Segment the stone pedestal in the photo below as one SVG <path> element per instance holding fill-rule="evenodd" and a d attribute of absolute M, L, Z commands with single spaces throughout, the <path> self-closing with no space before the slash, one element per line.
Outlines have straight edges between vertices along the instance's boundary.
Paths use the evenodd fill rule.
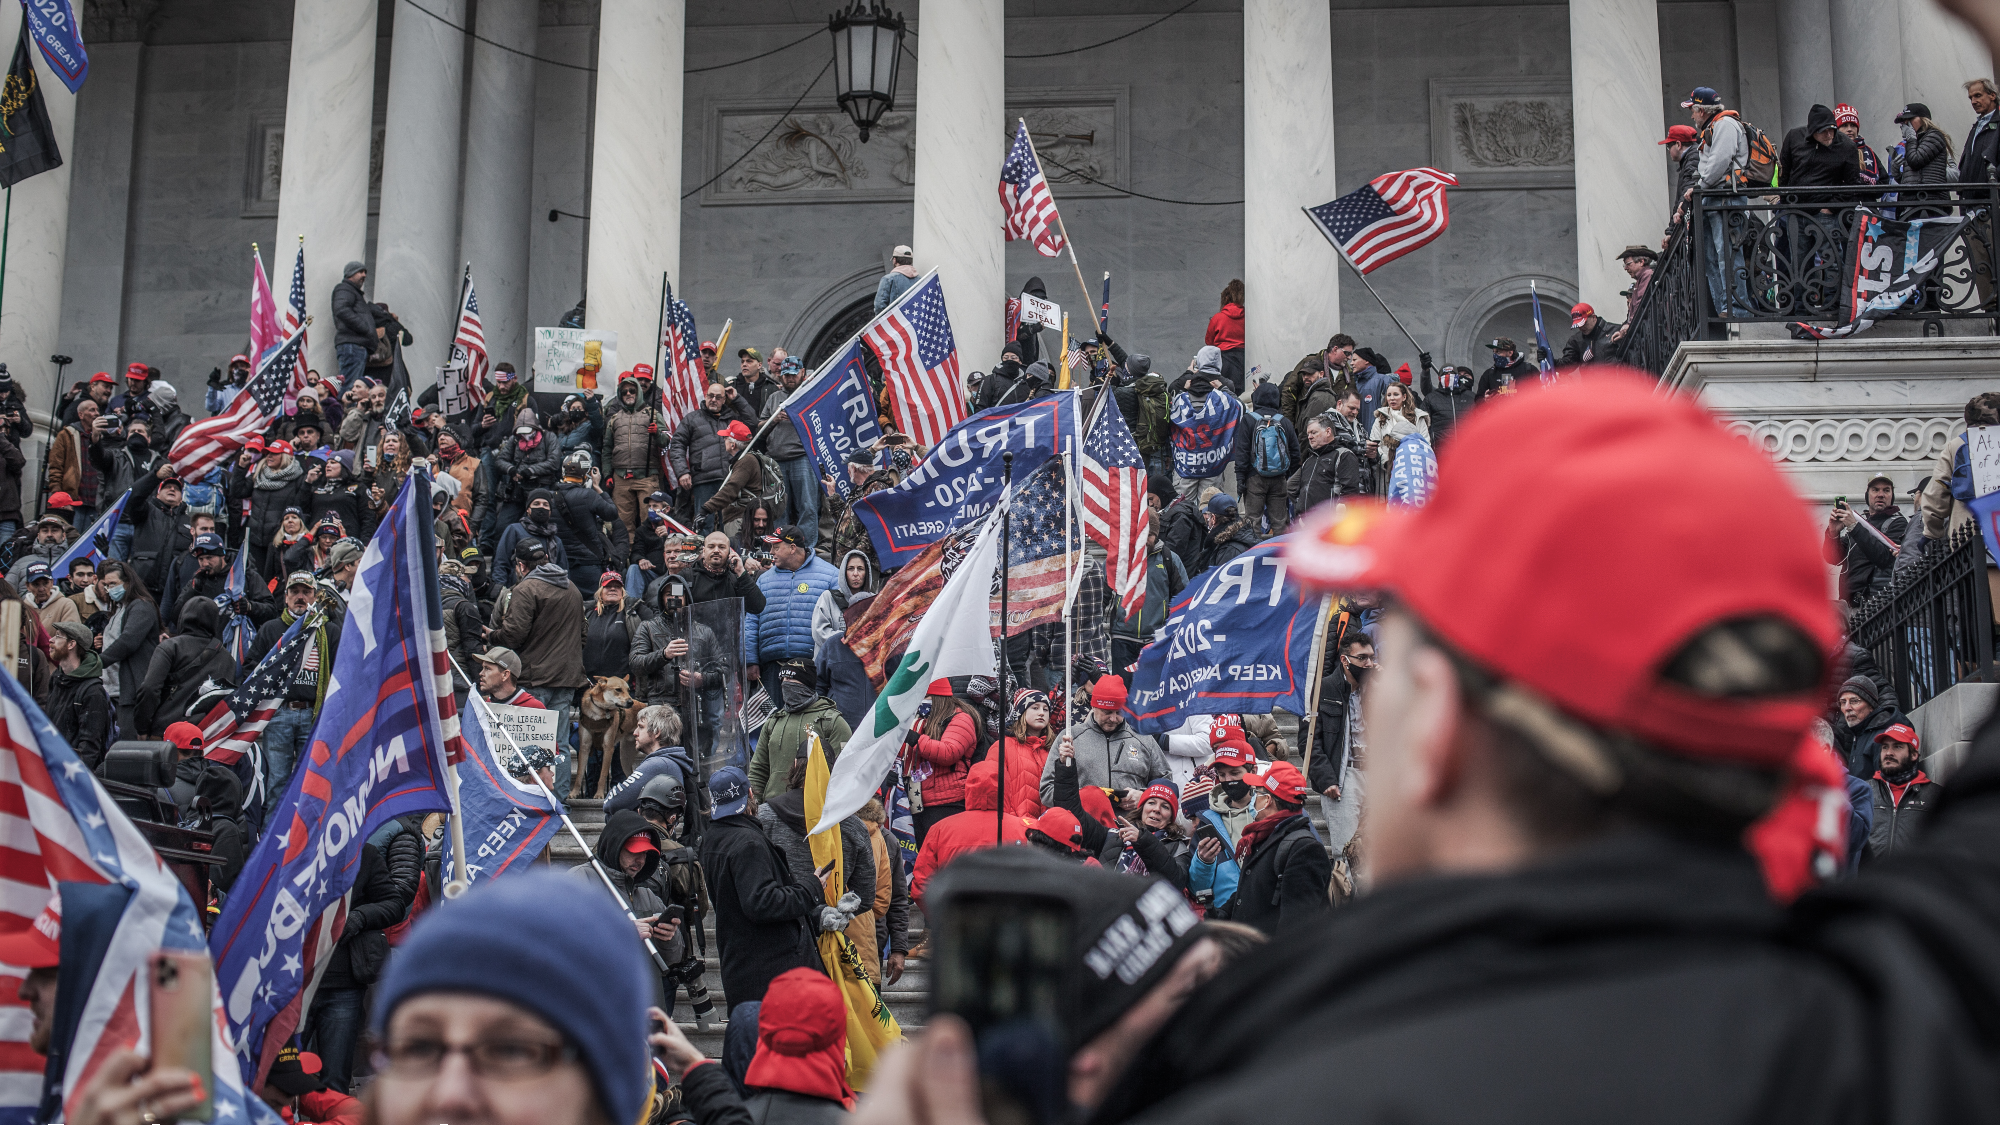
<path fill-rule="evenodd" d="M 447 24 L 406 6 L 399 9 L 392 38 L 381 199 L 372 287 L 377 299 L 394 310 L 417 339 L 404 357 L 416 387 L 427 385 L 448 354 L 460 276 L 458 245 L 459 160 L 466 37 Z M 439 0 L 433 9 L 440 18 L 462 26 L 466 20 L 467 0 Z"/>
<path fill-rule="evenodd" d="M 1804 124 L 1811 104 L 1819 103 L 1832 106 L 1847 95 L 1835 95 L 1830 0 L 1777 0 L 1777 46 L 1779 57 L 1782 122 L 1756 122 L 1778 142 L 1791 127 Z M 1864 109 L 1863 135 L 1893 136 L 1893 126 L 1886 130 L 1875 121 L 1872 110 Z"/>
<path fill-rule="evenodd" d="M 275 257 L 276 291 L 279 301 L 300 236 L 304 236 L 306 305 L 310 317 L 308 364 L 330 379 L 336 375 L 331 294 L 345 262 L 366 259 L 372 108 L 378 4 L 373 0 L 314 0 L 296 5 L 293 20 Z"/>
<path fill-rule="evenodd" d="M 479 40 L 473 43 L 466 134 L 460 256 L 471 263 L 489 352 L 495 362 L 509 359 L 525 371 L 532 328 L 528 301 L 530 228 L 535 114 L 535 63 L 528 56 L 537 52 L 537 0 L 479 0 L 478 34 L 524 53 L 516 54 Z M 663 75 L 678 84 L 681 57 L 677 46 Z M 621 356 L 634 355 L 621 330 Z M 678 144 L 667 151 L 678 163 Z"/>
<path fill-rule="evenodd" d="M 1630 244 L 1650 241 L 1669 218 L 1658 143 L 1665 129 L 1658 92 L 1661 88 L 1658 18 L 1655 0 L 1572 0 L 1569 6 L 1576 193 L 1579 298 L 1610 319 L 1623 321 L 1624 300 L 1618 295 L 1632 284 L 1614 255 Z M 1568 319 L 1557 314 L 1549 326 L 1552 343 Z"/>
<path fill-rule="evenodd" d="M 621 366 L 651 360 L 659 319 L 662 270 L 678 279 L 681 221 L 685 0 L 605 0 L 601 6 L 592 172 L 586 325 L 617 332 Z"/>
<path fill-rule="evenodd" d="M 64 164 L 16 184 L 8 202 L 8 232 L 3 291 L 0 300 L 0 360 L 5 360 L 31 407 L 40 412 L 53 400 L 54 367 L 47 361 L 58 346 L 74 152 L 72 147 L 77 100 L 47 67 L 38 50 L 28 49 Z M 0 16 L 0 34 L 9 45 L 17 41 L 22 13 L 19 5 L 6 5 Z M 24 491 L 32 498 L 33 485 L 24 483 Z"/>
<path fill-rule="evenodd" d="M 1954 685 L 1911 712 L 1910 717 L 1918 733 L 1924 770 L 1934 781 L 1947 782 L 1956 769 L 1967 760 L 1974 736 L 2000 698 L 2000 685 L 1968 682 Z"/>
<path fill-rule="evenodd" d="M 1300 208 L 1324 203 L 1354 186 L 1336 183 L 1332 79 L 1328 59 L 1332 48 L 1329 6 L 1309 0 L 1246 0 L 1244 7 L 1244 191 L 1245 371 L 1258 366 L 1263 375 L 1279 378 L 1300 356 L 1320 349 L 1340 325 L 1341 257 Z"/>
<path fill-rule="evenodd" d="M 938 268 L 963 369 L 982 369 L 998 358 L 1007 292 L 1001 206 L 995 184 L 1016 124 L 1005 116 L 1004 0 L 958 0 L 925 9 L 917 62 L 913 231 L 909 241 L 918 271 Z M 1049 262 L 1041 274 L 1052 279 L 1069 268 L 1066 260 Z M 1059 278 L 1047 284 L 1051 294 L 1064 291 Z M 1067 307 L 1077 298 L 1057 299 Z"/>
<path fill-rule="evenodd" d="M 1877 150 L 1893 146 L 1898 131 L 1893 119 L 1911 97 L 1906 94 L 1899 0 L 1830 0 L 1833 65 L 1832 97 L 1855 107 L 1861 119 L 1863 137 L 1876 139 Z M 1769 130 L 1775 142 L 1782 143 L 1783 132 L 1806 123 L 1803 111 L 1796 120 L 1786 120 L 1784 130 Z M 1821 101 L 1831 107 L 1836 102 Z"/>

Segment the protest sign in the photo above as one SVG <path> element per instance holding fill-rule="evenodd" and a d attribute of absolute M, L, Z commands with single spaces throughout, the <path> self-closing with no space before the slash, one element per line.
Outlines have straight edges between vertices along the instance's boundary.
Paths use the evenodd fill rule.
<path fill-rule="evenodd" d="M 523 772 L 525 764 L 496 724 L 503 722 L 495 713 L 503 711 L 513 713 L 505 722 L 519 741 L 522 729 L 546 727 L 552 748 L 556 711 L 508 706 L 476 706 L 461 725 L 470 752 L 461 766 L 459 800 L 465 822 L 463 835 L 467 852 L 467 877 L 469 881 L 495 876 L 517 865 L 524 869 L 537 857 L 560 826 L 559 810 L 551 804 L 550 796 Z M 443 843 L 441 872 L 453 871 L 452 841 L 448 832 Z M 531 717 L 517 728 L 513 724 L 522 717 Z"/>
<path fill-rule="evenodd" d="M 533 374 L 535 391 L 542 393 L 569 393 L 597 389 L 600 372 L 613 379 L 619 371 L 616 332 L 600 329 L 560 328 L 535 328 Z"/>
<path fill-rule="evenodd" d="M 1039 324 L 1058 330 L 1062 327 L 1062 313 L 1058 304 L 1024 292 L 1020 298 L 1020 321 L 1024 324 L 1032 323 Z"/>
<path fill-rule="evenodd" d="M 2000 426 L 1972 426 L 1966 432 L 1966 449 L 1969 461 L 1974 496 L 1982 496 L 2000 490 Z"/>
<path fill-rule="evenodd" d="M 1305 596 L 1296 584 L 1288 583 L 1282 548 L 1291 536 L 1278 536 L 1203 574 L 1171 607 L 1161 638 L 1143 648 L 1133 675 L 1129 707 L 1135 731 L 1151 734 L 1172 730 L 1193 714 L 1265 713 L 1278 709 L 1304 715 L 1310 691 L 1311 648 L 1321 598 Z"/>
<path fill-rule="evenodd" d="M 538 748 L 552 756 L 556 755 L 557 742 L 556 729 L 558 712 L 554 710 L 494 704 L 489 708 L 499 723 L 512 735 L 513 741 L 522 751 L 531 753 Z"/>

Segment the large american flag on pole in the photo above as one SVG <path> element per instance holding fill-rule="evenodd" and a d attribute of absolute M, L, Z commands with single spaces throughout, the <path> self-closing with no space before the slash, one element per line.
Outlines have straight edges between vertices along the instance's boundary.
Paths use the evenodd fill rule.
<path fill-rule="evenodd" d="M 200 721 L 203 736 L 204 756 L 232 766 L 254 748 L 259 737 L 280 706 L 311 645 L 321 613 L 315 608 L 291 623 L 279 641 L 230 696 L 218 702 Z"/>
<path fill-rule="evenodd" d="M 452 342 L 450 364 L 460 372 L 463 399 L 469 405 L 460 409 L 475 408 L 485 402 L 488 397 L 484 385 L 488 364 L 488 354 L 481 324 L 475 290 L 468 271 L 464 284 L 460 311 Z"/>
<path fill-rule="evenodd" d="M 1004 210 L 1004 228 L 1006 240 L 1031 239 L 1041 255 L 1054 257 L 1060 253 L 1065 244 L 1057 222 L 1057 209 L 1023 119 L 1018 122 L 1014 139 L 1000 173 L 999 194 Z"/>
<path fill-rule="evenodd" d="M 1073 569 L 1071 552 L 1065 550 L 1065 527 L 1068 517 L 1060 458 L 1050 458 L 1018 485 L 1007 542 L 1007 563 L 1010 584 L 1006 628 L 1010 637 L 1037 625 L 1061 620 L 1069 572 Z M 992 604 L 996 618 L 1000 607 L 997 590 Z"/>
<path fill-rule="evenodd" d="M 1449 225 L 1446 188 L 1458 185 L 1454 176 L 1436 169 L 1424 167 L 1381 175 L 1367 185 L 1327 203 L 1303 209 L 1330 242 L 1336 246 L 1359 273 L 1367 273 L 1436 239 Z"/>
<path fill-rule="evenodd" d="M 77 893 L 65 914 L 71 923 L 84 923 L 81 899 L 116 902 L 116 887 L 126 892 L 116 926 L 96 967 L 63 965 L 64 979 L 90 982 L 79 1021 L 68 1044 L 53 1044 L 59 1062 L 44 1074 L 44 1061 L 27 1046 L 31 1019 L 15 997 L 22 971 L 8 967 L 0 972 L 0 1123 L 76 1120 L 77 1096 L 112 1052 L 149 1049 L 151 1018 L 145 960 L 156 950 L 201 951 L 205 948 L 200 912 L 181 883 L 13 677 L 0 674 L 0 827 L 6 842 L 0 849 L 0 933 L 29 928 L 64 883 Z M 246 1099 L 239 1075 L 218 1067 L 212 1086 L 217 1122 L 275 1122 L 278 1118 L 259 1099 Z M 231 1052 L 222 1032 L 219 994 L 213 994 L 213 1057 L 226 1060 Z M 104 887 L 111 895 L 81 894 Z"/>
<path fill-rule="evenodd" d="M 665 370 L 658 374 L 663 429 L 670 431 L 689 413 L 701 406 L 707 379 L 694 320 L 687 303 L 674 296 L 669 283 L 664 290 L 667 307 L 662 318 L 663 332 L 662 351 L 666 359 Z"/>
<path fill-rule="evenodd" d="M 1120 411 L 1104 394 L 1079 452 L 1082 520 L 1086 534 L 1105 549 L 1107 578 L 1120 600 L 1122 614 L 1127 617 L 1144 601 L 1147 540 L 1146 467 Z"/>
<path fill-rule="evenodd" d="M 304 384 L 297 369 L 305 343 L 305 328 L 302 323 L 283 344 L 260 362 L 256 374 L 223 412 L 188 426 L 173 443 L 168 457 L 183 479 L 199 479 L 237 453 L 250 436 L 260 434 L 282 414 L 284 396 Z"/>
<path fill-rule="evenodd" d="M 926 447 L 933 446 L 967 416 L 965 398 L 961 388 L 960 364 L 937 272 L 934 268 L 866 328 L 863 338 L 878 358 L 897 428 Z"/>
<path fill-rule="evenodd" d="M 307 371 L 305 352 L 304 329 L 307 319 L 305 289 L 304 240 L 301 235 L 295 259 L 295 264 L 282 324 L 284 332 L 287 336 L 297 332 L 301 338 L 300 348 L 295 361 L 296 381 L 292 390 L 303 386 Z"/>

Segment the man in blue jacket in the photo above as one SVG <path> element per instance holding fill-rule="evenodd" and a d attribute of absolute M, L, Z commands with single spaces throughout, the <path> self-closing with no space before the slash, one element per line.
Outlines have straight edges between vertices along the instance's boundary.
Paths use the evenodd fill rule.
<path fill-rule="evenodd" d="M 815 649 L 811 626 L 813 611 L 821 594 L 839 583 L 839 571 L 809 549 L 807 537 L 797 528 L 785 528 L 763 538 L 773 554 L 774 566 L 758 577 L 757 584 L 765 599 L 765 605 L 758 617 L 758 663 L 770 664 L 789 659 L 812 660 Z"/>

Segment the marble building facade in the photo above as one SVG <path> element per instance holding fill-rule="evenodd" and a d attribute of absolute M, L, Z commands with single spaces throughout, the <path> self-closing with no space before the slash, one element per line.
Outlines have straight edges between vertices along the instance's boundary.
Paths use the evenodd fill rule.
<path fill-rule="evenodd" d="M 1299 212 L 1390 170 L 1433 164 L 1459 176 L 1448 233 L 1369 279 L 1438 361 L 1485 366 L 1484 338 L 1528 335 L 1528 283 L 1540 289 L 1558 346 L 1578 296 L 1622 317 L 1617 248 L 1659 239 L 1669 206 L 1663 133 L 1690 87 L 1708 85 L 1777 137 L 1815 101 L 1856 103 L 1878 150 L 1904 101 L 1927 100 L 1954 139 L 1971 123 L 1958 83 L 1993 69 L 1967 35 L 1923 0 L 1607 0 L 1396 3 L 1385 0 L 1209 0 L 1105 48 L 1057 54 L 1136 30 L 1179 6 L 1175 0 L 930 0 L 900 6 L 912 23 L 896 106 L 865 145 L 834 101 L 823 0 L 86 0 L 91 77 L 75 99 L 46 82 L 69 164 L 14 193 L 0 351 L 39 407 L 52 393 L 51 352 L 75 356 L 70 378 L 144 359 L 164 370 L 196 414 L 203 377 L 246 343 L 252 242 L 282 291 L 299 234 L 306 235 L 317 364 L 332 367 L 327 295 L 342 261 L 365 259 L 373 298 L 390 303 L 418 337 L 408 354 L 418 376 L 443 359 L 462 263 L 471 262 L 494 355 L 525 366 L 532 327 L 551 325 L 588 291 L 590 324 L 618 330 L 624 366 L 649 355 L 664 270 L 708 337 L 732 318 L 733 341 L 806 353 L 850 328 L 899 241 L 942 270 L 967 366 L 995 360 L 1002 298 L 1035 273 L 1067 308 L 1082 300 L 1068 262 L 998 238 L 995 173 L 1015 118 L 1030 122 L 1093 296 L 1105 271 L 1113 275 L 1112 332 L 1171 372 L 1184 367 L 1227 280 L 1248 281 L 1252 362 L 1275 374 L 1339 329 L 1404 362 L 1416 351 Z"/>

